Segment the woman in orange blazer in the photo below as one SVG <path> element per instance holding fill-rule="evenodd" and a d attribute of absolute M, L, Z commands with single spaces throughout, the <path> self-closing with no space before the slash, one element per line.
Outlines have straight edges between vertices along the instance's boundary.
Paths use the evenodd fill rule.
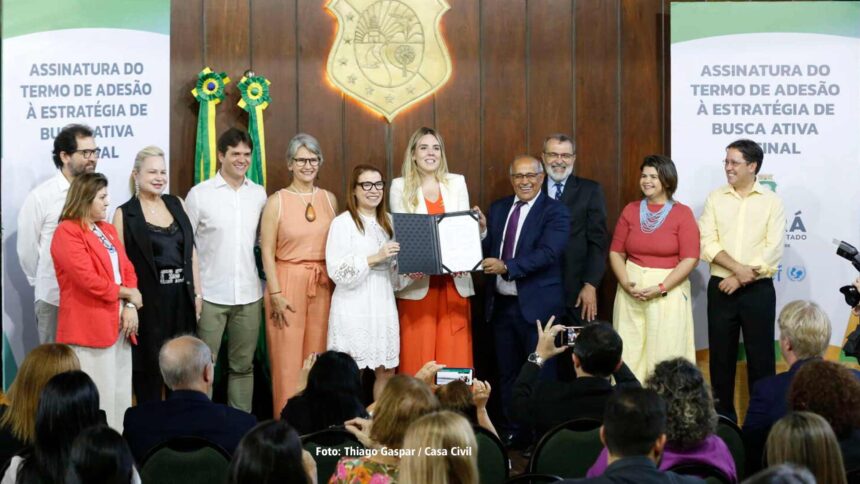
<path fill-rule="evenodd" d="M 131 346 L 136 340 L 138 321 L 137 310 L 142 304 L 140 292 L 136 289 L 137 277 L 113 226 L 105 221 L 109 203 L 106 177 L 97 173 L 85 173 L 76 177 L 70 187 L 51 246 L 51 250 L 60 291 L 60 301 L 58 317 L 57 342 L 70 345 L 78 357 L 81 367 L 95 382 L 100 394 L 100 407 L 106 412 L 108 425 L 121 432 L 124 412 L 131 404 Z"/>

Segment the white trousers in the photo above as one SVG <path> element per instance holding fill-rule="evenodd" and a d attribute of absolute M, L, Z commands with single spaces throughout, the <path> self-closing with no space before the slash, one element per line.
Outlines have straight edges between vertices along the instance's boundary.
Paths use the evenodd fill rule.
<path fill-rule="evenodd" d="M 70 345 L 80 361 L 82 371 L 88 374 L 94 382 L 99 392 L 100 408 L 107 414 L 107 424 L 121 434 L 123 430 L 123 423 L 125 411 L 132 405 L 132 359 L 131 346 L 127 338 L 120 335 L 114 345 L 106 348 L 98 348 Z"/>

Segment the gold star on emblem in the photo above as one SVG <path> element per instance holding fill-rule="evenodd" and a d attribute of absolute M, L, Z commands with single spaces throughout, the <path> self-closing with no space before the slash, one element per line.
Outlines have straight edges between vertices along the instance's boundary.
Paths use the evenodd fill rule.
<path fill-rule="evenodd" d="M 355 84 L 357 77 L 353 74 L 352 74 L 347 77 L 347 81 L 351 84 Z"/>
<path fill-rule="evenodd" d="M 346 38 L 344 41 L 346 45 L 351 45 L 352 43 L 352 39 L 350 38 Z"/>
<path fill-rule="evenodd" d="M 408 94 L 413 95 L 415 92 L 415 88 L 413 87 L 409 87 L 405 90 L 407 90 Z"/>
<path fill-rule="evenodd" d="M 386 96 L 385 99 L 389 104 L 394 102 L 395 97 L 390 94 Z"/>
<path fill-rule="evenodd" d="M 349 61 L 345 58 L 340 58 L 339 60 L 339 64 L 342 66 L 346 66 L 348 62 Z"/>
<path fill-rule="evenodd" d="M 365 93 L 368 95 L 372 95 L 374 91 L 375 90 L 371 87 L 367 87 L 365 90 Z"/>
<path fill-rule="evenodd" d="M 354 15 L 351 13 L 346 16 L 346 17 L 348 21 L 350 21 L 354 20 Z"/>

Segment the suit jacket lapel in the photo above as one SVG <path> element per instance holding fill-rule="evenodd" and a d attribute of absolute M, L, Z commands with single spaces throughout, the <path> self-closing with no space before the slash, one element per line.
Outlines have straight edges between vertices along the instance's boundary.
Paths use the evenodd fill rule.
<path fill-rule="evenodd" d="M 571 174 L 565 183 L 564 188 L 562 195 L 561 202 L 567 205 L 573 200 L 574 200 L 577 193 L 578 177 L 572 174 Z"/>
<path fill-rule="evenodd" d="M 519 255 L 523 240 L 532 236 L 537 233 L 537 228 L 539 221 L 542 217 L 542 213 L 546 202 L 547 194 L 542 191 L 538 196 L 533 205 L 528 212 L 522 226 L 518 240 L 516 245 L 515 254 Z"/>
<path fill-rule="evenodd" d="M 128 222 L 128 226 L 123 229 L 135 240 L 156 280 L 160 279 L 154 262 L 154 258 L 151 241 L 149 236 L 145 218 L 141 208 L 140 201 L 135 197 L 129 205 L 126 213 Z"/>

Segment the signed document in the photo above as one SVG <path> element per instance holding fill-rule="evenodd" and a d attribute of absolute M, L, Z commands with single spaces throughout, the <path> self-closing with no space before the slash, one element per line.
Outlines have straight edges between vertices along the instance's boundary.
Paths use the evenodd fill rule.
<path fill-rule="evenodd" d="M 394 224 L 395 239 L 400 245 L 400 251 L 398 255 L 398 272 L 402 274 L 417 272 L 432 275 L 474 271 L 479 270 L 483 257 L 480 236 L 480 231 L 477 213 L 470 211 L 463 211 L 434 215 L 393 213 L 392 217 Z"/>

